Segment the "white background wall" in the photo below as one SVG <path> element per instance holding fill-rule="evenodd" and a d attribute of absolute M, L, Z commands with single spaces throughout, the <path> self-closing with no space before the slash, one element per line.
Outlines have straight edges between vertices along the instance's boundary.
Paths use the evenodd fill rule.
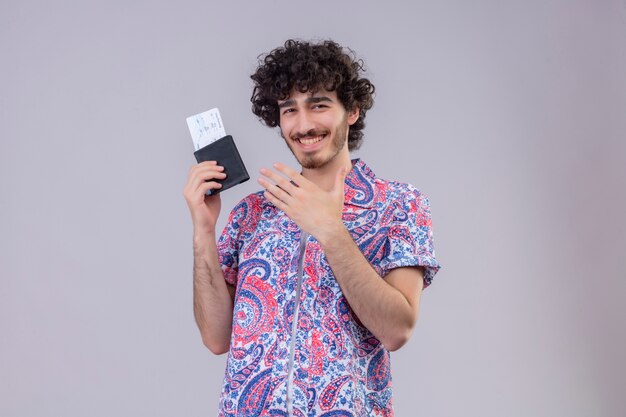
<path fill-rule="evenodd" d="M 234 136 L 254 180 L 223 194 L 223 212 L 256 187 L 257 169 L 278 160 L 295 164 L 276 131 L 263 127 L 250 112 L 251 80 L 258 56 L 290 38 L 331 38 L 350 47 L 365 61 L 377 91 L 376 104 L 369 114 L 364 144 L 359 154 L 379 176 L 413 183 L 431 198 L 437 255 L 444 267 L 424 295 L 420 319 L 411 342 L 393 356 L 396 416 L 618 417 L 626 415 L 626 308 L 623 303 L 626 285 L 626 0 L 445 1 L 367 2 L 353 0 L 308 2 L 286 1 L 1 1 L 0 8 L 0 416 L 215 416 L 225 357 L 214 357 L 202 344 L 192 316 L 191 221 L 181 192 L 194 156 L 184 117 L 219 105 L 228 131 Z"/>

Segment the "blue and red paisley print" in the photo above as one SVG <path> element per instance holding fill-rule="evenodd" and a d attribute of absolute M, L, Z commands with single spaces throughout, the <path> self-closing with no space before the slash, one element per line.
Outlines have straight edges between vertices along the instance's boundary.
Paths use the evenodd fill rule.
<path fill-rule="evenodd" d="M 306 242 L 302 284 L 298 315 L 294 315 L 301 230 L 281 211 L 277 209 L 260 192 L 248 196 L 233 209 L 218 243 L 219 256 L 226 281 L 236 287 L 231 340 L 219 409 L 220 417 L 265 416 L 287 416 L 286 395 L 291 343 L 295 346 L 293 383 L 291 387 L 294 417 L 330 417 L 393 416 L 390 355 L 380 341 L 360 323 L 343 296 L 319 243 L 309 235 Z M 424 267 L 424 286 L 428 287 L 440 266 L 434 255 L 429 202 L 426 197 L 411 185 L 379 179 L 362 160 L 353 160 L 353 168 L 346 177 L 343 221 L 357 245 L 375 270 L 383 277 L 393 268 L 420 265 Z M 298 318 L 296 332 L 292 334 L 294 316 Z"/>

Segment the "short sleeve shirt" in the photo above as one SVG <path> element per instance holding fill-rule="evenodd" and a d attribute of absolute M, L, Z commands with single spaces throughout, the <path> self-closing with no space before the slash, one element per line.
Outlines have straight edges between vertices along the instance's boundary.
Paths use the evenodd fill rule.
<path fill-rule="evenodd" d="M 236 287 L 231 339 L 219 408 L 219 416 L 393 416 L 390 354 L 377 338 L 359 321 L 341 291 L 320 244 L 304 232 L 283 212 L 275 207 L 259 191 L 243 199 L 232 211 L 218 243 L 219 256 L 226 282 Z M 428 287 L 440 266 L 435 257 L 429 200 L 412 185 L 379 179 L 363 161 L 356 159 L 345 180 L 345 197 L 342 218 L 345 226 L 369 263 L 382 278 L 395 267 L 424 266 L 424 288 Z"/>

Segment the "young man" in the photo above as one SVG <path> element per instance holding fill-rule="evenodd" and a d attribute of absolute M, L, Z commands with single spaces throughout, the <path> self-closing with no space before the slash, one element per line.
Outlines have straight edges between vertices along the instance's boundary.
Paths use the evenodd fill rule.
<path fill-rule="evenodd" d="M 290 40 L 264 57 L 254 75 L 253 112 L 269 126 L 279 126 L 282 136 L 301 167 L 300 171 L 280 162 L 260 171 L 259 183 L 264 190 L 246 197 L 233 209 L 221 237 L 216 241 L 215 226 L 220 210 L 220 195 L 205 197 L 206 190 L 220 188 L 215 179 L 226 178 L 222 168 L 214 162 L 204 162 L 191 168 L 184 193 L 194 224 L 194 314 L 205 345 L 215 354 L 229 353 L 218 415 L 222 416 L 393 416 L 389 351 L 397 350 L 406 343 L 416 322 L 422 289 L 429 285 L 439 266 L 434 256 L 428 199 L 411 185 L 379 179 L 362 160 L 351 160 L 348 152 L 360 146 L 366 112 L 372 107 L 374 86 L 360 74 L 363 66 L 331 41 L 315 44 Z"/>

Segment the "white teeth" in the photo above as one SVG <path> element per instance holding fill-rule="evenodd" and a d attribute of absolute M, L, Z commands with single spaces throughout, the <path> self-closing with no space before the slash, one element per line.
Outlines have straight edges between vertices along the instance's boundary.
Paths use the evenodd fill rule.
<path fill-rule="evenodd" d="M 308 139 L 304 139 L 304 138 L 299 139 L 300 143 L 304 144 L 305 145 L 310 145 L 318 142 L 322 140 L 323 138 L 323 136 L 319 136 L 317 137 Z"/>

